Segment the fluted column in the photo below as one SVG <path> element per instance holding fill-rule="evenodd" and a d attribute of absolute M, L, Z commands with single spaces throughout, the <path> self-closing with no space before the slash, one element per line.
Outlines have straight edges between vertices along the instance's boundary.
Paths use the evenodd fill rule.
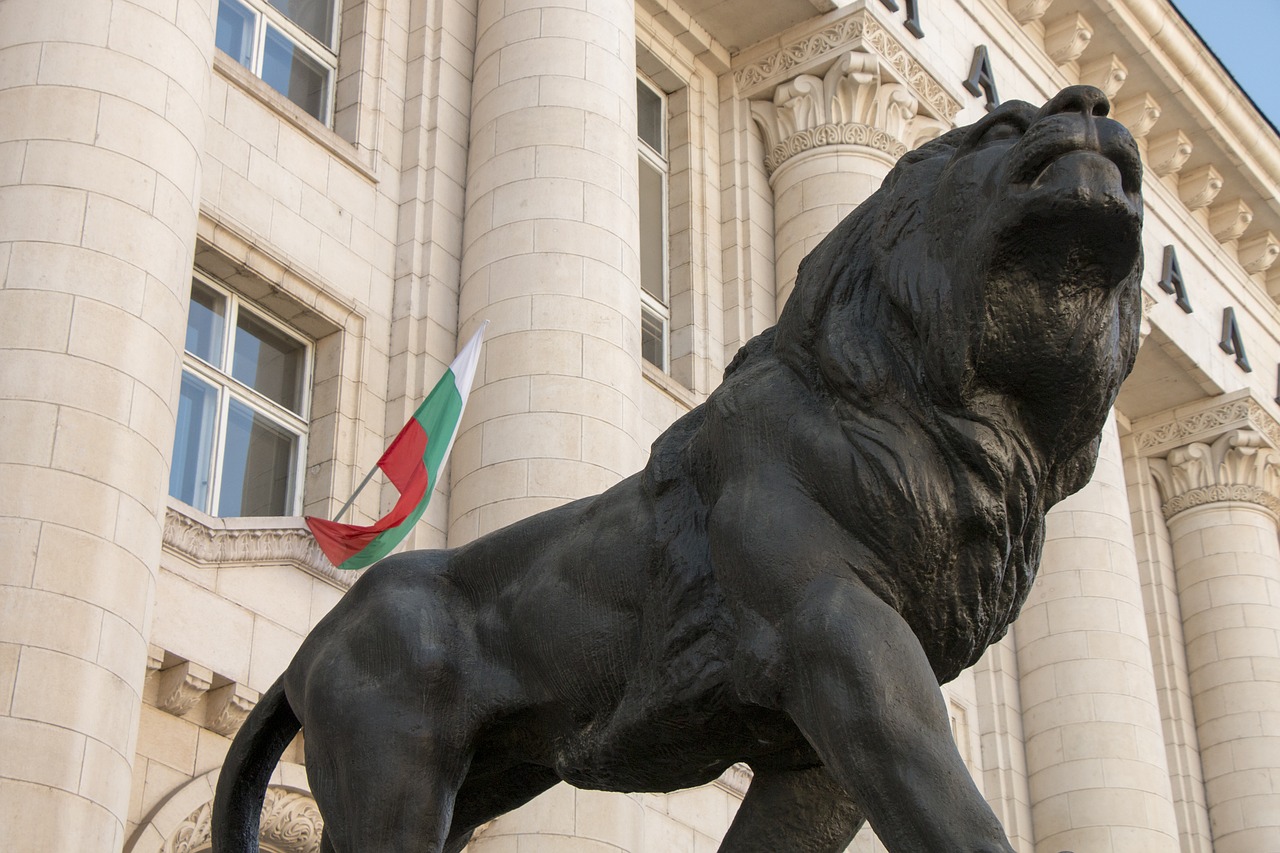
<path fill-rule="evenodd" d="M 634 7 L 625 0 L 603 0 L 585 6 L 542 0 L 507 14 L 502 0 L 480 0 L 478 14 L 460 302 L 461 331 L 466 335 L 483 317 L 491 320 L 477 383 L 453 456 L 449 543 L 455 545 L 537 511 L 601 490 L 639 469 L 640 299 Z"/>
<path fill-rule="evenodd" d="M 1209 441 L 1196 441 L 1170 451 L 1165 460 L 1151 460 L 1166 500 L 1163 505 L 1172 544 L 1194 710 L 1215 853 L 1250 853 L 1280 849 L 1280 778 L 1275 771 L 1280 755 L 1280 546 L 1277 539 L 1277 515 L 1280 511 L 1280 455 L 1258 430 L 1232 429 Z"/>
<path fill-rule="evenodd" d="M 1050 511 L 1040 575 L 1015 626 L 1031 808 L 1037 853 L 1072 850 L 1096 853 L 1168 853 L 1177 849 L 1177 830 L 1145 621 L 1118 435 L 1113 417 L 1105 427 L 1097 469 L 1089 485 Z"/>
<path fill-rule="evenodd" d="M 0 732 L 0 851 L 119 851 L 123 845 L 160 545 L 199 198 L 208 81 L 214 45 L 210 0 L 135 3 L 126 0 L 6 0 L 0 6 L 0 422 L 6 426 L 0 445 Z"/>
<path fill-rule="evenodd" d="M 765 137 L 765 164 L 774 196 L 777 309 L 780 313 L 793 287 L 800 262 L 844 217 L 877 189 L 897 159 L 911 148 L 941 131 L 945 125 L 920 112 L 919 101 L 909 88 L 881 73 L 885 63 L 873 53 L 854 50 L 843 53 L 822 76 L 805 73 L 777 85 L 770 97 L 751 100 L 751 112 Z"/>

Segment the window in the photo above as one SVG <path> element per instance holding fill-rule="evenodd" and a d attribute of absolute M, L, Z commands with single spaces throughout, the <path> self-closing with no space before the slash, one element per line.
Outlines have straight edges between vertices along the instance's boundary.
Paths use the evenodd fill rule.
<path fill-rule="evenodd" d="M 670 318 L 668 261 L 668 200 L 669 168 L 666 139 L 666 100 L 664 95 L 642 78 L 637 78 L 637 95 L 638 145 L 641 298 L 641 354 L 644 359 L 665 372 L 669 369 L 668 363 Z"/>
<path fill-rule="evenodd" d="M 336 44 L 337 0 L 219 0 L 216 27 L 216 46 L 324 124 L 331 123 L 334 78 L 337 63 Z"/>
<path fill-rule="evenodd" d="M 202 511 L 221 516 L 282 516 L 298 514 L 302 461 L 305 448 L 311 345 L 279 324 L 245 305 L 243 300 L 197 274 L 192 283 L 169 494 Z"/>

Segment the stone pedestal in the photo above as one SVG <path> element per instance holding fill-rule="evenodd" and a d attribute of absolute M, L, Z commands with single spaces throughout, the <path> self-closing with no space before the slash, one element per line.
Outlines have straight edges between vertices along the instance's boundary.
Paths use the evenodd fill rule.
<path fill-rule="evenodd" d="M 1280 510 L 1280 455 L 1257 429 L 1232 429 L 1210 441 L 1193 442 L 1170 451 L 1165 461 L 1152 460 L 1166 499 L 1163 506 L 1172 545 L 1198 738 L 1215 853 L 1247 853 L 1280 848 L 1280 780 L 1274 771 L 1280 751 L 1280 546 L 1277 539 L 1277 515 Z"/>
<path fill-rule="evenodd" d="M 1040 575 L 1015 626 L 1031 808 L 1037 853 L 1084 849 L 1096 853 L 1162 853 L 1177 849 L 1177 831 L 1149 649 L 1120 450 L 1113 418 L 1105 428 L 1097 469 L 1089 485 L 1050 511 Z"/>
<path fill-rule="evenodd" d="M 492 320 L 464 426 L 453 451 L 449 544 L 456 545 L 538 511 L 602 490 L 639 468 L 640 300 L 634 8 L 621 0 L 590 4 L 586 9 L 545 0 L 511 11 L 499 0 L 479 3 L 460 304 L 461 331 L 465 336 L 482 318 Z"/>
<path fill-rule="evenodd" d="M 8 0 L 0 5 L 0 239 L 0 381 L 0 424 L 8 425 L 0 450 L 0 755 L 0 850 L 117 851 L 122 848 L 155 585 L 199 201 L 206 96 L 214 43 L 209 0 L 141 4 L 121 0 Z"/>

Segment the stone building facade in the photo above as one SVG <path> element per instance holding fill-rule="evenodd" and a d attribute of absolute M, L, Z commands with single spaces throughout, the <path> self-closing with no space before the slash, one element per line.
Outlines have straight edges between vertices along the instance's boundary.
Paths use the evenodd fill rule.
<path fill-rule="evenodd" d="M 352 582 L 328 567 L 299 521 L 302 514 L 333 516 L 474 328 L 488 318 L 491 332 L 448 474 L 408 547 L 457 545 L 526 515 L 603 489 L 641 466 L 652 438 L 711 391 L 738 346 L 776 321 L 803 255 L 876 186 L 899 155 L 1007 97 L 1039 102 L 1069 83 L 1097 84 L 1138 139 L 1147 168 L 1143 348 L 1109 422 L 1092 484 L 1051 513 L 1042 574 L 1015 629 L 945 691 L 960 752 L 1021 853 L 1264 853 L 1280 849 L 1280 410 L 1276 402 L 1280 341 L 1280 138 L 1165 0 L 458 0 L 6 0 L 0 4 L 0 697 L 0 850 L 196 853 L 207 848 L 211 790 L 231 735 L 310 629 Z M 479 831 L 472 851 L 714 851 L 750 779 L 737 768 L 712 786 L 665 795 L 614 795 L 559 787 Z M 273 779 L 262 829 L 267 850 L 316 851 L 319 821 L 296 742 Z M 352 517 L 371 521 L 395 500 L 389 485 L 363 492 Z M 852 849 L 881 849 L 868 829 Z"/>

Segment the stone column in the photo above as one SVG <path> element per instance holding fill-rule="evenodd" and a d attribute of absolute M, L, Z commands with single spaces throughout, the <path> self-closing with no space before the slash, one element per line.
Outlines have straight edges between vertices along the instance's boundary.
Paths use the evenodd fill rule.
<path fill-rule="evenodd" d="M 799 263 L 843 218 L 877 189 L 897 159 L 912 147 L 940 132 L 945 125 L 919 113 L 919 101 L 908 87 L 882 74 L 882 60 L 873 54 L 856 50 L 843 53 L 821 76 L 803 73 L 776 86 L 770 98 L 750 101 L 751 112 L 765 137 L 765 165 L 774 196 L 777 309 L 780 313 L 795 283 Z"/>
<path fill-rule="evenodd" d="M 1280 455 L 1255 428 L 1232 429 L 1212 440 L 1192 442 L 1169 452 L 1166 460 L 1151 460 L 1166 500 L 1162 508 L 1168 524 L 1175 566 L 1192 696 L 1215 853 L 1255 853 L 1262 850 L 1280 850 L 1280 778 L 1275 769 L 1280 760 L 1280 546 L 1277 539 L 1277 517 L 1280 512 Z"/>
<path fill-rule="evenodd" d="M 1177 830 L 1149 647 L 1121 455 L 1113 417 L 1105 427 L 1097 469 L 1089 485 L 1050 511 L 1040 574 L 1015 628 L 1032 818 L 1037 853 L 1071 850 L 1105 853 L 1163 853 L 1178 849 Z"/>
<path fill-rule="evenodd" d="M 460 331 L 466 335 L 482 318 L 492 320 L 467 416 L 453 453 L 449 543 L 456 545 L 533 513 L 606 488 L 639 468 L 640 308 L 634 6 L 624 0 L 593 3 L 589 7 L 552 0 L 529 3 L 508 14 L 501 0 L 480 0 L 478 14 L 460 302 Z"/>
<path fill-rule="evenodd" d="M 5 436 L 0 442 L 0 706 L 0 850 L 119 851 L 122 847 L 153 603 L 200 188 L 206 93 L 214 46 L 210 0 L 134 3 L 127 0 L 8 0 L 0 5 L 0 410 Z"/>

